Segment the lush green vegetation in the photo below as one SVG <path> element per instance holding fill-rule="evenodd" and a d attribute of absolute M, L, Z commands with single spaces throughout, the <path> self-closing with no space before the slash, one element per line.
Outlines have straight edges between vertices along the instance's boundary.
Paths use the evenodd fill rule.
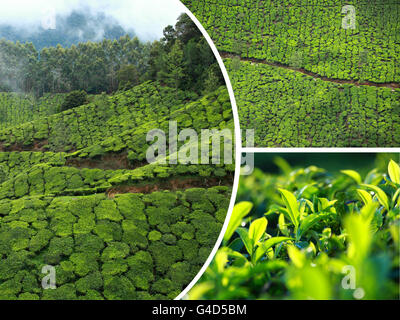
<path fill-rule="evenodd" d="M 201 129 L 214 128 L 222 128 L 233 125 L 229 96 L 226 89 L 222 87 L 214 92 L 201 98 L 195 93 L 181 91 L 167 87 L 163 87 L 156 83 L 148 82 L 127 91 L 120 92 L 112 96 L 103 95 L 93 98 L 93 102 L 74 109 L 5 129 L 0 131 L 0 150 L 6 151 L 19 150 L 42 150 L 55 152 L 64 151 L 76 151 L 85 148 L 85 153 L 101 155 L 102 150 L 118 152 L 125 150 L 131 151 L 131 156 L 137 160 L 142 161 L 149 145 L 146 141 L 146 133 L 153 129 L 161 129 L 168 133 L 169 121 L 177 121 L 178 130 L 190 127 L 200 132 Z M 197 101 L 190 103 L 192 99 Z"/>
<path fill-rule="evenodd" d="M 288 0 L 278 2 L 249 0 L 221 1 L 208 0 L 204 1 L 186 0 L 184 2 L 205 27 L 221 52 L 231 59 L 226 60 L 236 96 L 242 127 L 256 129 L 256 147 L 399 147 L 400 121 L 399 85 L 400 81 L 400 44 L 399 4 L 388 1 L 371 2 L 367 1 L 349 1 L 345 5 L 354 5 L 356 12 L 355 29 L 343 28 L 342 23 L 346 16 L 342 11 L 344 4 L 340 1 L 332 0 L 315 2 Z"/>
<path fill-rule="evenodd" d="M 207 259 L 220 233 L 229 204 L 235 164 L 224 164 L 224 153 L 219 162 L 211 151 L 213 135 L 201 142 L 201 130 L 233 131 L 233 118 L 229 95 L 211 51 L 194 24 L 183 14 L 175 27 L 166 27 L 164 38 L 151 44 L 144 44 L 126 35 L 117 41 L 105 40 L 100 43 L 85 43 L 65 49 L 60 46 L 42 49 L 39 56 L 33 45 L 0 41 L 0 90 L 10 91 L 0 94 L 0 299 L 20 300 L 71 299 L 171 299 L 176 297 L 192 280 Z M 166 153 L 156 152 L 164 161 L 148 164 L 147 151 L 157 143 L 146 136 L 155 129 L 165 131 Z M 200 137 L 195 156 L 186 165 L 172 160 L 192 153 L 195 140 L 179 138 L 179 133 L 189 127 Z M 43 288 L 42 281 L 47 274 L 41 270 L 50 266 L 55 268 L 55 289 Z M 227 134 L 220 146 L 221 150 L 227 145 L 233 149 L 234 137 Z M 177 141 L 176 150 L 168 148 L 172 138 Z M 176 124 L 176 133 L 170 133 L 171 123 Z M 204 152 L 204 144 L 210 153 Z"/>
<path fill-rule="evenodd" d="M 121 194 L 112 199 L 103 194 L 80 197 L 55 197 L 47 196 L 27 197 L 16 200 L 0 200 L 0 251 L 2 258 L 0 262 L 0 299 L 7 299 L 163 299 L 176 297 L 181 291 L 194 277 L 210 253 L 224 220 L 230 191 L 228 187 L 216 187 L 208 189 L 190 189 L 180 192 L 156 192 L 148 195 L 138 194 Z M 57 285 L 56 290 L 43 290 L 40 284 L 42 278 L 41 269 L 43 265 L 56 265 Z"/>
<path fill-rule="evenodd" d="M 328 146 L 337 147 L 394 147 L 400 145 L 400 89 L 382 88 L 371 86 L 357 86 L 353 84 L 343 84 L 325 81 L 294 71 L 262 64 L 255 64 L 251 62 L 239 62 L 234 59 L 226 59 L 225 63 L 230 73 L 239 107 L 239 114 L 242 127 L 255 128 L 255 145 L 270 147 L 324 147 Z"/>
<path fill-rule="evenodd" d="M 105 39 L 100 42 L 91 42 L 79 43 L 65 48 L 60 45 L 43 48 L 38 52 L 32 43 L 13 42 L 5 39 L 0 39 L 0 91 L 32 93 L 39 97 L 46 93 L 65 93 L 76 90 L 83 90 L 91 94 L 99 94 L 103 92 L 112 93 L 118 90 L 128 89 L 140 83 L 147 81 L 158 81 L 170 87 L 193 91 L 202 94 L 224 84 L 222 75 L 211 49 L 199 30 L 187 15 L 181 14 L 175 27 L 171 26 L 166 27 L 163 38 L 152 43 L 143 43 L 137 38 L 132 38 L 128 35 L 123 36 L 116 40 Z"/>
<path fill-rule="evenodd" d="M 40 98 L 37 98 L 31 94 L 13 93 L 0 93 L 0 130 L 20 124 L 61 112 L 61 105 L 65 98 L 65 94 L 47 94 Z"/>
<path fill-rule="evenodd" d="M 189 296 L 193 299 L 399 299 L 400 241 L 400 167 L 394 160 L 386 160 L 384 172 L 377 168 L 365 174 L 352 170 L 344 170 L 336 175 L 315 166 L 293 169 L 280 157 L 277 162 L 283 173 L 275 174 L 265 173 L 257 169 L 251 176 L 241 177 L 237 201 L 221 247 L 212 263 L 199 283 L 192 290 Z"/>
<path fill-rule="evenodd" d="M 186 94 L 150 82 L 111 97 L 96 97 L 94 101 L 104 101 L 104 107 L 100 110 L 89 104 L 3 131 L 2 148 L 16 150 L 0 153 L 0 299 L 163 299 L 176 297 L 194 277 L 210 253 L 224 221 L 229 202 L 234 165 L 177 165 L 145 164 L 145 155 L 149 145 L 145 136 L 150 129 L 159 128 L 168 131 L 168 120 L 177 120 L 179 130 L 189 127 L 222 129 L 233 126 L 228 91 L 224 88 L 191 103 Z M 45 265 L 56 266 L 57 290 L 44 290 L 41 286 L 41 268 Z M 43 152 L 48 149 L 56 151 L 57 145 L 51 142 L 56 138 L 65 140 L 60 146 L 68 146 L 70 141 L 83 142 L 73 145 L 73 152 Z M 55 122 L 64 123 L 68 120 L 70 124 L 76 123 L 65 136 Z M 46 124 L 43 128 L 56 128 L 50 133 L 45 130 L 40 131 L 40 123 Z M 41 139 L 49 139 L 49 146 L 41 146 Z M 27 152 L 18 150 L 22 146 Z"/>
<path fill-rule="evenodd" d="M 243 57 L 256 58 L 300 67 L 320 75 L 339 79 L 368 80 L 379 83 L 392 82 L 400 82 L 400 70 L 396 67 L 400 64 L 399 4 L 392 1 L 379 1 L 375 3 L 362 0 L 349 1 L 345 3 L 356 8 L 356 29 L 342 29 L 342 21 L 345 16 L 342 12 L 343 2 L 334 0 L 312 2 L 305 0 L 264 1 L 248 0 L 221 1 L 207 0 L 203 1 L 189 0 L 183 1 L 194 12 L 207 30 L 221 51 L 236 53 Z"/>
<path fill-rule="evenodd" d="M 63 103 L 61 106 L 61 111 L 64 111 L 78 107 L 87 103 L 87 95 L 85 91 L 81 90 L 82 91 L 77 90 L 71 92 L 67 94 Z"/>

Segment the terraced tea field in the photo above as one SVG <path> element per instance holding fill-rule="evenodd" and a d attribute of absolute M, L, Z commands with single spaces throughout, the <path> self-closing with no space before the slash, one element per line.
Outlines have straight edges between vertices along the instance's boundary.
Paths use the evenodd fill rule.
<path fill-rule="evenodd" d="M 161 129 L 168 132 L 169 122 L 176 121 L 179 131 L 188 127 L 196 130 L 233 128 L 232 112 L 228 92 L 224 86 L 201 98 L 151 82 L 147 82 L 131 89 L 110 95 L 92 96 L 91 103 L 57 114 L 57 96 L 46 96 L 47 101 L 54 101 L 37 116 L 24 123 L 24 118 L 1 118 L 0 147 L 0 299 L 171 299 L 176 297 L 192 280 L 208 257 L 220 233 L 229 206 L 234 165 L 147 164 L 146 153 L 152 143 L 146 141 L 146 134 L 153 129 Z M 26 106 L 32 105 L 40 109 L 40 100 L 33 103 L 20 96 L 3 94 L 2 99 L 13 105 L 13 114 L 26 114 Z M 57 289 L 47 291 L 41 286 L 42 268 L 46 265 L 55 266 Z"/>
<path fill-rule="evenodd" d="M 256 133 L 255 141 L 256 147 L 399 147 L 400 141 L 400 3 L 393 1 L 379 1 L 375 2 L 357 1 L 344 2 L 335 0 L 321 1 L 296 1 L 292 0 L 270 1 L 240 0 L 236 1 L 184 0 L 184 4 L 193 12 L 207 30 L 225 59 L 237 99 L 240 119 L 242 127 L 254 128 Z"/>

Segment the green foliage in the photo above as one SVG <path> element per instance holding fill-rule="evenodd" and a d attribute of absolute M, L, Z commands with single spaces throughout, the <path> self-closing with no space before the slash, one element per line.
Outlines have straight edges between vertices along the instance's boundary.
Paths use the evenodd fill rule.
<path fill-rule="evenodd" d="M 0 91 L 13 91 L 27 93 L 32 93 L 38 96 L 48 93 L 65 93 L 77 90 L 83 90 L 91 94 L 110 93 L 128 89 L 147 80 L 158 80 L 173 87 L 196 92 L 201 95 L 205 88 L 208 93 L 218 86 L 223 85 L 223 78 L 219 69 L 215 70 L 215 58 L 207 42 L 192 20 L 185 14 L 181 14 L 175 26 L 167 26 L 164 31 L 164 37 L 158 41 L 145 43 L 127 34 L 119 37 L 114 40 L 109 39 L 109 35 L 101 41 L 80 42 L 75 45 L 63 47 L 59 44 L 52 47 L 45 47 L 39 51 L 29 42 L 25 43 L 9 41 L 5 39 L 0 39 L 0 49 L 3 54 L 3 58 L 0 67 Z M 212 68 L 216 72 L 215 85 L 212 89 L 204 87 L 204 81 Z M 80 105 L 76 102 L 70 101 L 63 110 L 69 109 L 73 105 Z M 61 32 L 58 27 L 56 32 Z"/>
<path fill-rule="evenodd" d="M 146 141 L 146 134 L 153 129 L 162 129 L 168 133 L 169 121 L 177 121 L 179 132 L 189 126 L 199 132 L 203 129 L 223 128 L 233 128 L 233 117 L 228 93 L 225 87 L 221 87 L 201 98 L 188 92 L 177 90 L 152 82 L 147 82 L 129 90 L 117 93 L 112 96 L 105 96 L 95 97 L 94 101 L 85 105 L 60 113 L 45 117 L 7 129 L 0 130 L 0 151 L 33 151 L 74 152 L 80 158 L 100 158 L 108 152 L 126 152 L 132 162 L 141 162 L 145 159 L 147 150 L 151 144 Z M 184 145 L 181 141 L 179 146 Z"/>
<path fill-rule="evenodd" d="M 233 129 L 233 118 L 229 97 L 213 55 L 202 35 L 188 17 L 182 15 L 175 28 L 169 28 L 170 38 L 144 46 L 136 39 L 124 37 L 114 42 L 88 43 L 66 49 L 57 47 L 57 60 L 54 47 L 41 50 L 41 67 L 48 67 L 39 78 L 39 85 L 32 79 L 31 87 L 20 89 L 27 94 L 0 94 L 0 199 L 0 299 L 79 299 L 91 300 L 114 299 L 171 299 L 176 297 L 198 272 L 208 257 L 222 228 L 229 202 L 231 189 L 227 186 L 208 187 L 212 185 L 229 185 L 235 165 L 192 165 L 146 164 L 146 153 L 150 145 L 145 136 L 153 129 L 163 129 L 168 135 L 169 121 L 177 121 L 179 131 L 191 127 L 199 133 L 203 129 Z M 56 289 L 44 290 L 40 284 L 44 276 L 41 271 L 46 264 L 56 268 Z M 54 69 L 55 63 L 59 65 L 84 51 L 81 59 L 71 68 Z M 43 92 L 70 92 L 70 94 L 47 94 L 38 99 Z M 155 67 L 156 74 L 147 73 L 147 66 Z M 114 93 L 87 96 L 82 90 L 92 94 L 103 92 Z M 32 64 L 38 55 L 32 47 Z M 0 41 L 0 46 L 15 47 Z M 191 184 L 201 187 L 191 190 Z M 134 59 L 125 55 L 129 51 Z M 206 77 L 209 85 L 203 86 Z M 119 59 L 115 59 L 117 49 Z"/>
<path fill-rule="evenodd" d="M 382 87 L 366 86 L 359 86 L 355 84 L 337 83 L 322 80 L 294 71 L 262 64 L 255 64 L 251 62 L 240 62 L 241 70 L 234 71 L 234 60 L 226 58 L 225 63 L 230 73 L 238 105 L 241 127 L 255 128 L 255 146 L 264 147 L 394 147 L 400 145 L 400 137 L 398 129 L 400 125 L 400 115 L 395 113 L 396 104 L 400 97 L 400 90 Z"/>
<path fill-rule="evenodd" d="M 117 76 L 119 83 L 119 89 L 122 90 L 126 90 L 138 85 L 139 81 L 139 76 L 137 68 L 133 65 L 126 65 L 128 66 L 124 66 L 118 71 Z"/>
<path fill-rule="evenodd" d="M 46 94 L 42 97 L 38 98 L 32 95 L 15 93 L 0 93 L 0 130 L 44 117 L 59 113 L 61 110 L 61 105 L 65 98 L 65 94 Z M 36 138 L 40 139 L 43 133 L 42 128 L 36 134 Z"/>
<path fill-rule="evenodd" d="M 61 111 L 64 111 L 78 107 L 87 103 L 87 96 L 86 92 L 82 90 L 80 91 L 76 90 L 71 92 L 67 94 L 64 101 L 61 106 Z"/>
<path fill-rule="evenodd" d="M 308 10 L 309 3 L 303 1 L 259 2 L 255 0 L 231 2 L 216 2 L 212 0 L 201 1 L 191 0 L 182 1 L 193 12 L 208 32 L 220 51 L 238 54 L 244 57 L 256 58 L 287 65 L 291 64 L 326 77 L 338 79 L 367 80 L 379 83 L 400 81 L 400 71 L 393 67 L 398 61 L 398 35 L 396 31 L 398 27 L 398 3 L 380 3 L 372 4 L 367 1 L 357 1 L 353 4 L 356 9 L 356 29 L 342 29 L 342 12 L 343 3 L 333 0 L 313 4 L 313 10 Z M 382 40 L 385 44 L 385 50 L 379 50 L 382 44 Z"/>
<path fill-rule="evenodd" d="M 293 170 L 286 164 L 281 167 L 285 169 L 283 174 L 267 174 L 257 170 L 250 176 L 241 178 L 239 189 L 239 201 L 235 207 L 230 227 L 235 227 L 236 235 L 231 230 L 206 273 L 190 294 L 191 299 L 386 299 L 399 299 L 399 280 L 397 275 L 399 267 L 400 186 L 397 182 L 400 177 L 400 166 L 392 160 L 387 164 L 388 176 L 374 169 L 365 176 L 355 171 L 344 170 L 338 174 L 332 174 L 314 166 Z M 240 202 L 241 198 L 258 200 L 253 205 L 258 208 L 266 208 L 265 214 L 260 218 L 254 210 L 248 217 L 252 202 Z M 355 287 L 346 285 L 354 281 Z"/>
<path fill-rule="evenodd" d="M 123 194 L 111 199 L 102 194 L 98 195 L 68 197 L 64 196 L 53 197 L 49 196 L 24 197 L 17 200 L 4 199 L 0 201 L 0 290 L 1 298 L 40 299 L 127 299 L 154 298 L 158 293 L 173 298 L 193 279 L 210 253 L 222 227 L 222 223 L 216 221 L 215 215 L 218 210 L 227 210 L 226 203 L 220 202 L 211 213 L 202 212 L 193 208 L 195 193 L 197 202 L 206 202 L 211 193 L 215 198 L 229 196 L 229 188 L 216 187 L 208 189 L 198 189 L 175 192 L 164 191 L 146 195 L 140 194 Z M 41 286 L 41 268 L 45 265 L 55 266 L 57 290 L 44 290 Z M 156 224 L 150 224 L 153 208 L 157 212 L 166 212 Z M 20 275 L 25 272 L 30 275 L 23 283 L 20 279 Z M 137 290 L 145 291 L 149 295 L 136 295 Z"/>
<path fill-rule="evenodd" d="M 399 60 L 399 21 L 398 16 L 399 4 L 387 2 L 373 4 L 368 1 L 353 1 L 356 12 L 356 29 L 346 29 L 342 27 L 342 9 L 344 4 L 339 1 L 329 0 L 319 3 L 287 0 L 278 2 L 249 0 L 245 1 L 184 0 L 183 2 L 196 16 L 208 32 L 225 59 L 236 97 L 241 127 L 255 130 L 255 147 L 398 147 L 400 143 L 399 85 L 400 81 Z"/>

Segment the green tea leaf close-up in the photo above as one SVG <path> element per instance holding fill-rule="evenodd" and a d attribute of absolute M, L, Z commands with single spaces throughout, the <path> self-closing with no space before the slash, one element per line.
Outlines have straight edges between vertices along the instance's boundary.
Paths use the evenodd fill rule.
<path fill-rule="evenodd" d="M 190 299 L 285 299 L 310 299 L 314 300 L 347 299 L 399 299 L 400 205 L 399 165 L 393 160 L 376 160 L 376 168 L 353 170 L 327 170 L 312 166 L 294 169 L 280 157 L 276 162 L 281 169 L 280 173 L 268 173 L 256 168 L 252 176 L 241 176 L 238 194 L 233 216 L 222 246 L 217 253 L 216 257 L 198 283 L 189 294 Z"/>

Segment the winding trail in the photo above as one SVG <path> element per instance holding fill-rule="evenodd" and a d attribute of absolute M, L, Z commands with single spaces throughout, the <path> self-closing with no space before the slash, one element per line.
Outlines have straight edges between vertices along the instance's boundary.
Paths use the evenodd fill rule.
<path fill-rule="evenodd" d="M 263 59 L 251 58 L 244 58 L 232 53 L 221 51 L 220 54 L 222 58 L 238 58 L 242 61 L 253 62 L 253 63 L 262 64 L 282 68 L 289 70 L 295 71 L 325 81 L 340 84 L 351 84 L 357 86 L 367 86 L 380 87 L 384 87 L 392 89 L 400 89 L 400 83 L 395 82 L 383 83 L 379 83 L 368 81 L 359 82 L 355 80 L 347 80 L 331 78 L 326 77 L 301 68 L 292 67 L 281 63 L 275 62 L 271 62 Z"/>
<path fill-rule="evenodd" d="M 114 186 L 108 189 L 106 193 L 109 198 L 114 198 L 116 194 L 136 193 L 145 194 L 149 194 L 154 192 L 166 190 L 170 191 L 174 191 L 190 189 L 195 188 L 209 188 L 219 186 L 227 186 L 231 187 L 233 184 L 233 176 L 230 175 L 222 178 L 212 177 L 176 177 L 164 180 L 156 180 L 145 182 L 135 185 L 120 185 Z"/>

